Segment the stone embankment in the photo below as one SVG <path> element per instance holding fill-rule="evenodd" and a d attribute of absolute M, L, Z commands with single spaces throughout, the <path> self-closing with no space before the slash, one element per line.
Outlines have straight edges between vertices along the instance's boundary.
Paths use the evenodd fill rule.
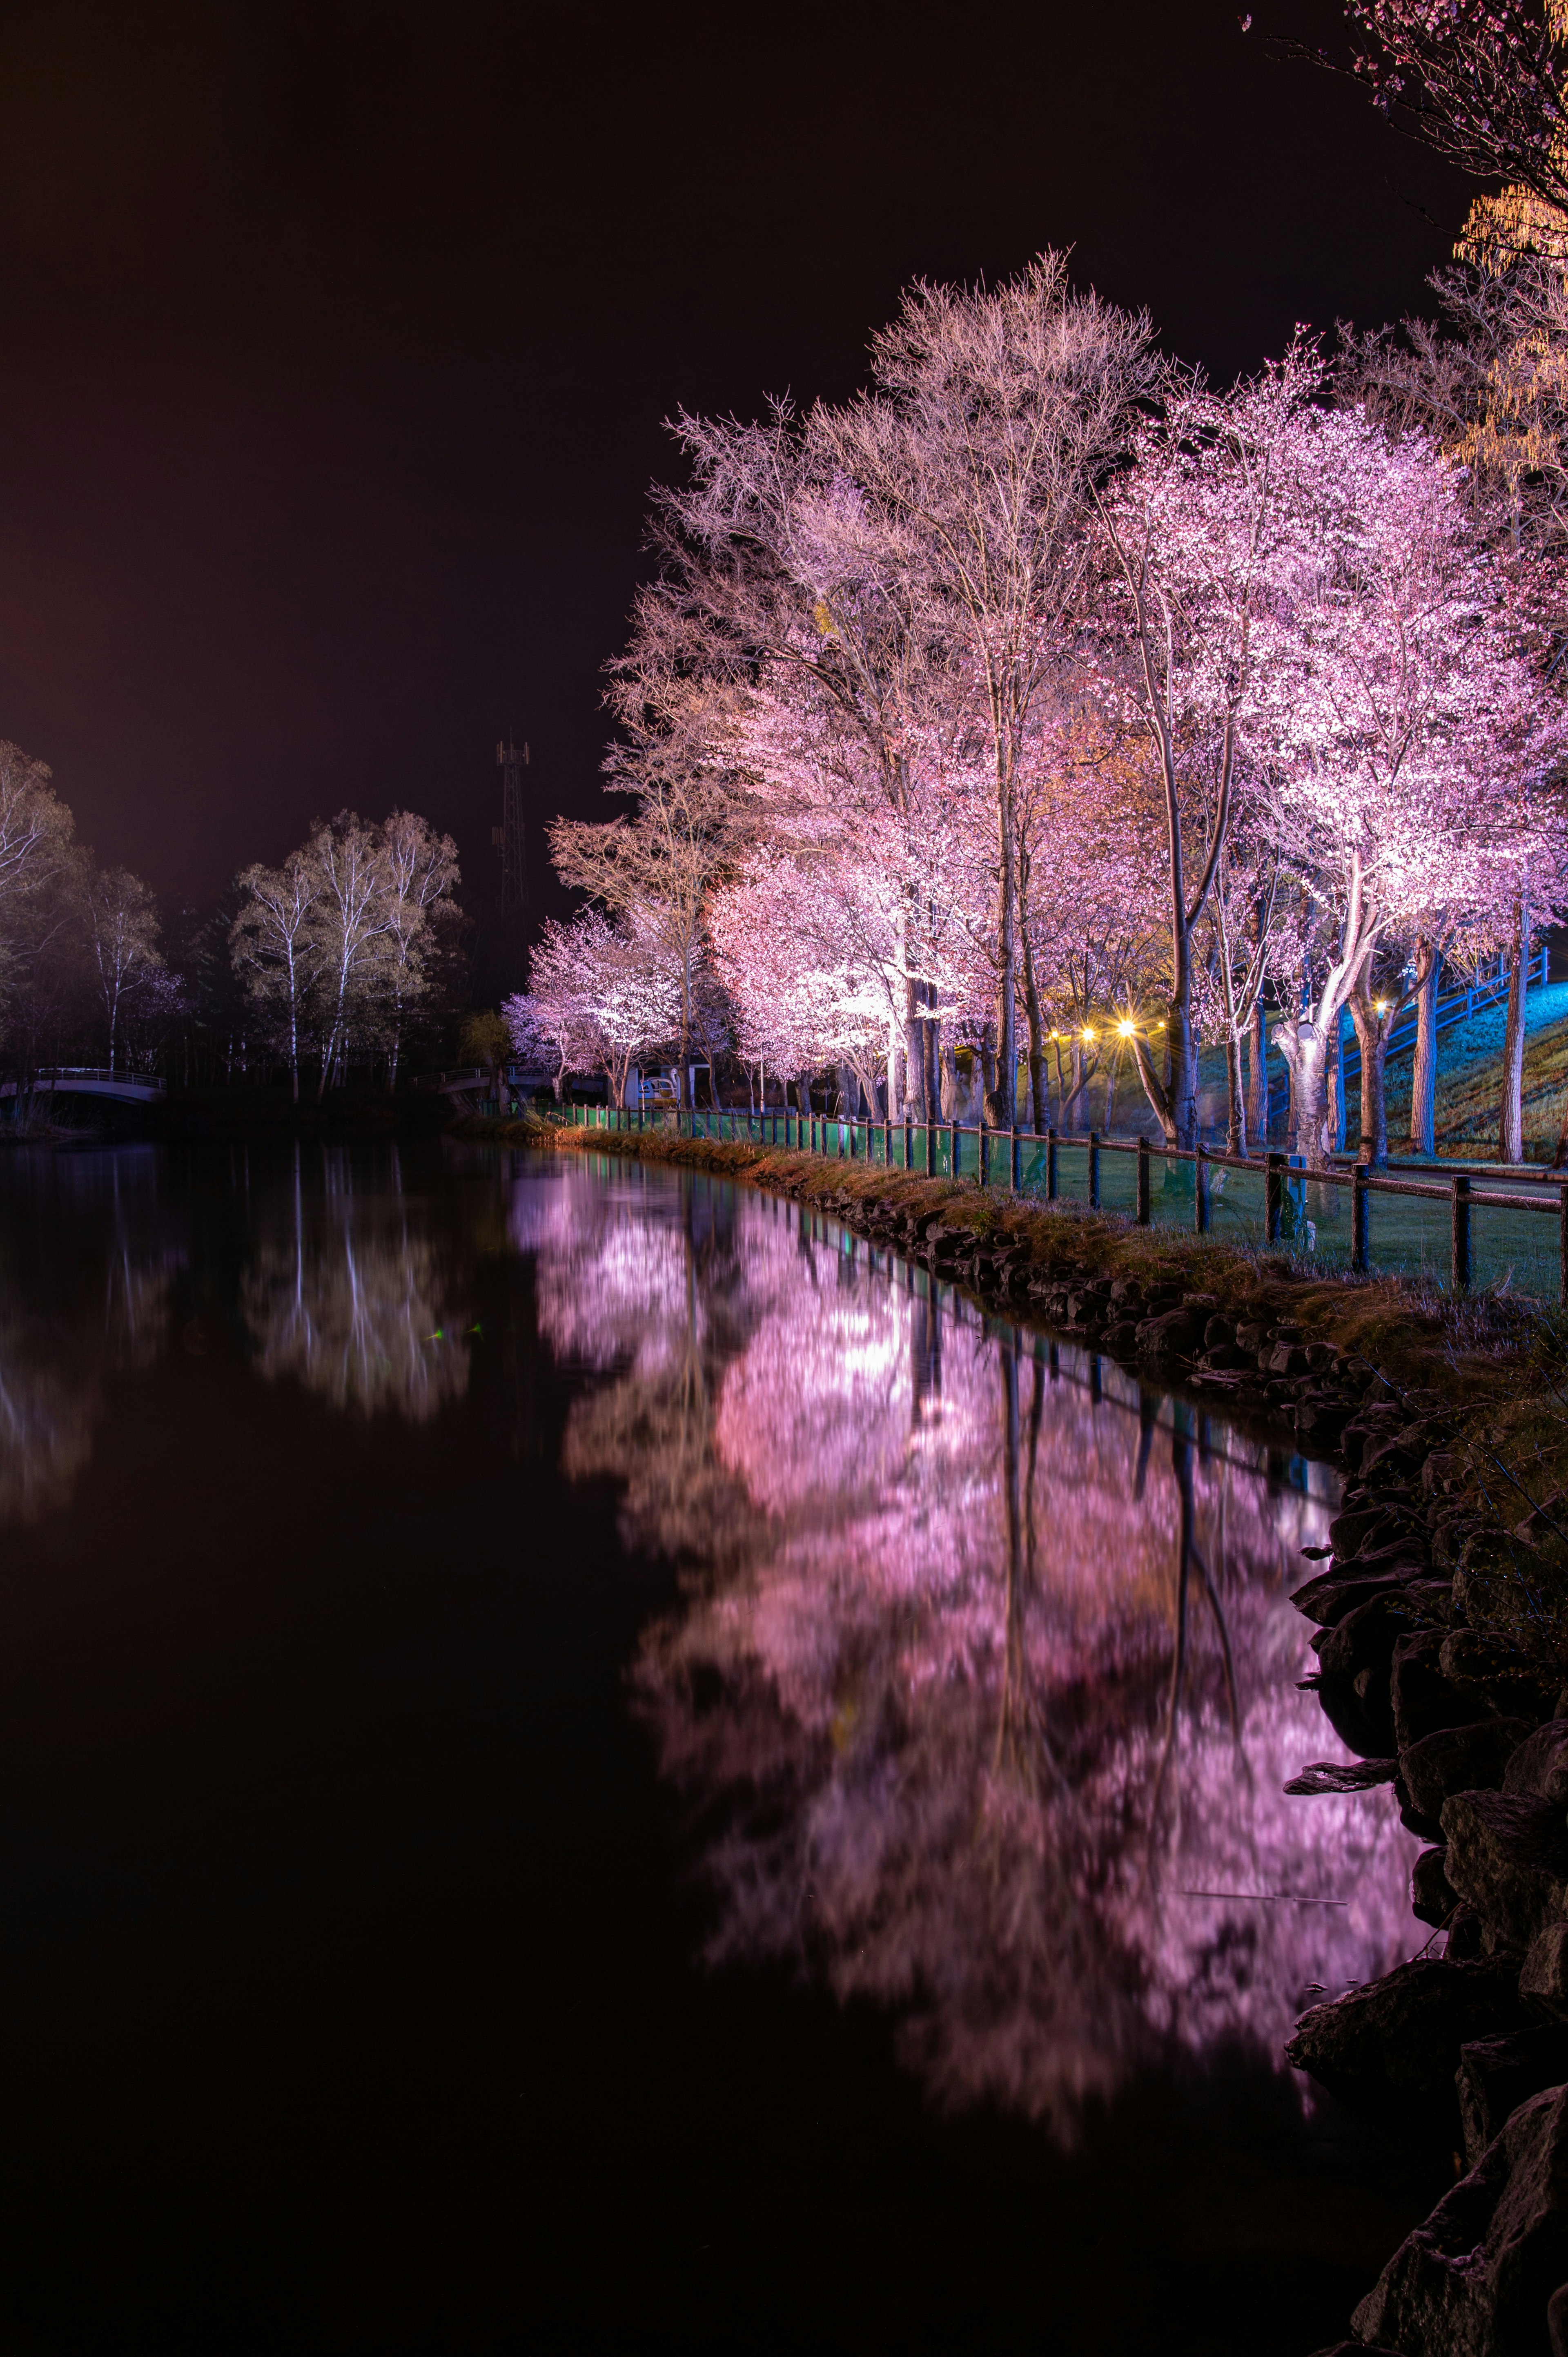
<path fill-rule="evenodd" d="M 1541 1558 L 1544 1578 L 1568 1583 L 1568 1503 L 1531 1501 L 1465 1412 L 1458 1354 L 1418 1303 L 1405 1308 L 1402 1344 L 1381 1356 L 1334 1334 L 1369 1335 L 1366 1288 L 1332 1287 L 1283 1258 L 1202 1248 L 1195 1241 L 990 1203 L 970 1190 L 865 1171 L 836 1183 L 831 1167 L 793 1156 L 733 1159 L 719 1153 L 667 1155 L 761 1178 L 972 1293 L 983 1307 L 1041 1322 L 1240 1418 L 1290 1429 L 1297 1446 L 1343 1468 L 1345 1493 L 1316 1568 L 1292 1599 L 1316 1628 L 1313 1686 L 1351 1761 L 1309 1766 L 1287 1789 L 1303 1796 L 1386 1785 L 1404 1824 L 1425 1844 L 1412 1872 L 1412 1912 L 1432 1932 L 1421 1953 L 1378 1981 L 1305 2013 L 1286 2050 L 1292 2062 L 1342 2102 L 1455 2156 L 1456 2183 L 1434 2212 L 1391 2257 L 1333 2357 L 1568 2357 L 1568 1694 L 1551 1643 L 1509 1635 L 1507 1605 L 1520 1610 L 1519 1560 Z M 1529 1381 L 1521 1360 L 1501 1387 Z M 1496 1500 L 1518 1492 L 1511 1522 Z"/>

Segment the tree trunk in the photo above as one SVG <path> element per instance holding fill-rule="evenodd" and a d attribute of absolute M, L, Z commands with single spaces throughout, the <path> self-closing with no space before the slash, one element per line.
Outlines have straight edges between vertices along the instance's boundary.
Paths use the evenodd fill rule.
<path fill-rule="evenodd" d="M 1516 913 L 1514 934 L 1509 954 L 1509 982 L 1504 1045 L 1498 1160 L 1517 1165 L 1524 1161 L 1522 1111 L 1522 1071 L 1525 1039 L 1525 1001 L 1530 950 L 1530 922 L 1527 899 L 1522 894 Z"/>
<path fill-rule="evenodd" d="M 940 1043 L 938 1051 L 940 1115 L 943 1120 L 951 1121 L 959 1115 L 959 1076 L 950 1023 L 943 1022 L 940 1028 Z"/>
<path fill-rule="evenodd" d="M 1036 1134 L 1043 1134 L 1048 1125 L 1047 1092 L 1044 1027 L 1030 939 L 1026 928 L 1023 942 L 1023 969 L 1028 1036 L 1027 1056 L 1033 1127 Z"/>
<path fill-rule="evenodd" d="M 999 980 L 996 1047 L 997 1065 L 995 1088 L 988 1093 L 984 1114 L 993 1128 L 1009 1129 L 1016 1124 L 1016 944 L 1017 878 L 1015 831 L 1011 780 L 999 782 L 998 805 L 1000 871 Z"/>
<path fill-rule="evenodd" d="M 1241 1040 L 1233 1030 L 1227 1039 L 1228 1125 L 1227 1133 L 1227 1151 L 1233 1156 L 1244 1157 L 1249 1153 L 1245 1071 Z"/>
<path fill-rule="evenodd" d="M 1309 1168 L 1320 1171 L 1325 1166 L 1324 1138 L 1327 1042 L 1316 1025 L 1304 1015 L 1294 1022 L 1281 1023 L 1276 1031 L 1276 1041 L 1285 1059 L 1290 1078 L 1292 1125 Z"/>
<path fill-rule="evenodd" d="M 1402 1008 L 1400 1002 L 1389 1000 L 1380 1017 L 1364 984 L 1351 996 L 1350 1010 L 1361 1053 L 1359 1160 L 1370 1167 L 1386 1168 L 1388 1157 L 1385 1090 L 1385 1068 L 1388 1039 Z"/>
<path fill-rule="evenodd" d="M 1250 1045 L 1251 1105 L 1251 1127 L 1260 1150 L 1266 1150 L 1268 1140 L 1267 1025 L 1265 1012 L 1260 996 L 1251 1017 Z"/>
<path fill-rule="evenodd" d="M 1333 1040 L 1328 1061 L 1331 1140 L 1333 1152 L 1343 1153 L 1346 1148 L 1348 1119 L 1347 1089 L 1345 1068 L 1343 1012 L 1335 1021 Z"/>
<path fill-rule="evenodd" d="M 1436 998 L 1440 962 L 1434 943 L 1427 936 L 1420 936 L 1415 946 L 1415 998 L 1417 1027 L 1412 1070 L 1408 1147 L 1411 1154 L 1430 1157 L 1435 1154 L 1434 1120 L 1436 1062 Z"/>

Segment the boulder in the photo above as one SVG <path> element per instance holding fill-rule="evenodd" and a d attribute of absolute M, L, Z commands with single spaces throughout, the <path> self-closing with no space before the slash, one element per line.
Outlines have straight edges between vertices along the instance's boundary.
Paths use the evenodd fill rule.
<path fill-rule="evenodd" d="M 1290 1600 L 1304 1616 L 1324 1626 L 1337 1626 L 1348 1613 L 1377 1596 L 1403 1587 L 1398 1577 L 1381 1572 L 1366 1578 L 1347 1577 L 1338 1567 L 1316 1577 L 1293 1593 Z"/>
<path fill-rule="evenodd" d="M 1473 2168 L 1520 2104 L 1546 2090 L 1568 2083 L 1568 2026 L 1552 2022 L 1469 2043 L 1462 2050 L 1456 2083 L 1466 2163 Z"/>
<path fill-rule="evenodd" d="M 1496 1939 L 1517 1949 L 1525 1949 L 1545 1923 L 1568 1919 L 1568 1824 L 1560 1806 L 1531 1795 L 1473 1790 L 1450 1796 L 1439 1815 L 1448 1847 L 1447 1877 L 1457 1893 L 1473 1906 Z"/>
<path fill-rule="evenodd" d="M 1510 1758 L 1531 1733 L 1528 1721 L 1498 1717 L 1441 1728 L 1417 1740 L 1400 1754 L 1400 1772 L 1410 1804 L 1427 1817 L 1438 1818 L 1444 1803 L 1455 1792 L 1502 1787 Z"/>
<path fill-rule="evenodd" d="M 1320 1705 L 1332 1728 L 1346 1748 L 1364 1759 L 1384 1759 L 1394 1751 L 1393 1720 L 1387 1700 L 1386 1680 L 1379 1680 L 1374 1672 L 1362 1671 L 1355 1680 L 1342 1675 L 1320 1674 L 1315 1683 Z"/>
<path fill-rule="evenodd" d="M 1440 1846 L 1422 1851 L 1412 1868 L 1411 1884 L 1412 1910 L 1419 1920 L 1439 1928 L 1446 1922 L 1457 1903 L 1456 1896 L 1447 1879 L 1445 1871 L 1446 1851 Z"/>
<path fill-rule="evenodd" d="M 1568 1923 L 1556 1921 L 1544 1924 L 1529 1945 L 1520 1975 L 1520 1997 L 1530 2009 L 1552 2017 L 1568 2017 Z"/>
<path fill-rule="evenodd" d="M 1459 2125 L 1455 2075 L 1464 2044 L 1526 2026 L 1518 1997 L 1518 1964 L 1494 1956 L 1464 1963 L 1419 1956 L 1344 1997 L 1315 2007 L 1302 2017 L 1285 2050 L 1288 2059 L 1347 2104 L 1454 2147 L 1458 2141 Z"/>
<path fill-rule="evenodd" d="M 1443 1633 L 1429 1628 L 1398 1638 L 1394 1645 L 1390 1689 L 1398 1747 L 1402 1754 L 1421 1739 L 1437 1731 L 1461 1727 L 1475 1719 L 1475 1698 L 1444 1677 L 1439 1665 Z"/>
<path fill-rule="evenodd" d="M 1177 1307 L 1140 1321 L 1135 1331 L 1140 1354 L 1153 1358 L 1194 1355 L 1201 1346 L 1203 1320 L 1200 1314 Z"/>
<path fill-rule="evenodd" d="M 1372 1668 L 1380 1678 L 1389 1676 L 1397 1642 L 1414 1630 L 1414 1616 L 1408 1603 L 1395 1587 L 1372 1595 L 1365 1604 L 1353 1608 L 1333 1629 L 1311 1640 L 1325 1674 L 1353 1678 L 1364 1668 Z"/>
<path fill-rule="evenodd" d="M 1308 1765 L 1283 1787 L 1284 1793 L 1294 1796 L 1316 1796 L 1365 1791 L 1394 1781 L 1398 1764 L 1395 1760 L 1366 1757 L 1351 1762 L 1320 1762 Z"/>
<path fill-rule="evenodd" d="M 1548 2304 L 1568 2274 L 1568 2086 L 1539 2094 L 1517 2109 L 1470 2173 L 1459 2181 L 1392 2256 L 1373 2290 L 1355 2310 L 1351 2326 L 1363 2345 L 1384 2343 L 1410 2352 L 1454 2352 L 1464 2357 L 1549 2357 Z"/>
<path fill-rule="evenodd" d="M 1514 1751 L 1502 1781 L 1502 1790 L 1510 1793 L 1531 1796 L 1551 1802 L 1559 1808 L 1568 1810 L 1568 1721 L 1555 1719 L 1531 1732 Z"/>
<path fill-rule="evenodd" d="M 1329 1523 L 1328 1535 L 1336 1555 L 1343 1561 L 1358 1555 L 1363 1543 L 1370 1540 L 1388 1518 L 1383 1508 L 1373 1506 L 1343 1511 Z"/>

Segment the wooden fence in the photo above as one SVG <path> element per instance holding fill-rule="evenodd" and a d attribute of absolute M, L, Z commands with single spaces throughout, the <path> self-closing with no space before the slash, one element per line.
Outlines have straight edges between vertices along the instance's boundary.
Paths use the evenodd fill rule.
<path fill-rule="evenodd" d="M 1538 1281 L 1519 1287 L 1568 1300 L 1568 1173 L 1519 1170 L 1487 1172 L 1407 1178 L 1372 1172 L 1359 1163 L 1311 1173 L 1279 1151 L 1243 1158 L 1208 1148 L 1177 1149 L 1150 1141 L 993 1128 L 965 1123 L 889 1123 L 789 1111 L 647 1111 L 577 1105 L 570 1109 L 574 1125 L 609 1130 L 677 1129 L 682 1135 L 769 1145 L 936 1178 L 965 1177 L 1031 1200 L 1125 1211 L 1138 1225 L 1184 1226 L 1197 1233 L 1222 1232 L 1238 1241 L 1318 1245 L 1318 1231 L 1348 1216 L 1348 1252 L 1321 1251 L 1326 1265 L 1342 1255 L 1354 1272 L 1416 1264 L 1463 1293 L 1477 1280 L 1477 1213 L 1486 1214 L 1493 1261 L 1518 1236 L 1506 1281 L 1524 1260 Z M 1427 1229 L 1379 1250 L 1377 1203 L 1442 1206 L 1441 1241 Z M 1164 1179 L 1157 1197 L 1153 1181 L 1156 1164 Z"/>

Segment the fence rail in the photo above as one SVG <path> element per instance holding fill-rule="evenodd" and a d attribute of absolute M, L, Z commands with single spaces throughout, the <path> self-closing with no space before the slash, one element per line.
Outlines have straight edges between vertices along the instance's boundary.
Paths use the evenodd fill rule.
<path fill-rule="evenodd" d="M 1438 996 L 1434 1005 L 1434 1034 L 1437 1036 L 1508 996 L 1511 981 L 1505 968 L 1489 979 Z M 1418 1030 L 1418 1012 L 1412 1007 L 1402 1017 L 1391 1033 L 1385 1054 L 1391 1059 L 1414 1045 Z M 1344 1069 L 1347 1086 L 1359 1082 L 1361 1064 L 1360 1044 L 1348 1026 L 1348 1011 L 1340 1017 L 1344 1038 Z M 1525 989 L 1545 985 L 1549 977 L 1549 952 L 1544 946 L 1531 960 L 1524 974 Z"/>
<path fill-rule="evenodd" d="M 616 1131 L 676 1127 L 682 1135 L 777 1146 L 934 1178 L 968 1177 L 1028 1199 L 1125 1211 L 1140 1225 L 1177 1226 L 1272 1244 L 1305 1241 L 1327 1266 L 1342 1260 L 1353 1272 L 1417 1266 L 1463 1293 L 1477 1282 L 1478 1259 L 1497 1264 L 1493 1283 L 1524 1276 L 1519 1289 L 1568 1299 L 1568 1174 L 1508 1169 L 1506 1184 L 1486 1183 L 1470 1170 L 1417 1178 L 1375 1173 L 1360 1163 L 1310 1173 L 1282 1152 L 1240 1157 L 1202 1146 L 1182 1150 L 1141 1138 L 996 1129 L 965 1122 L 890 1123 L 789 1111 L 660 1112 L 575 1105 L 573 1125 Z M 1383 1218 L 1373 1219 L 1374 1198 L 1395 1207 L 1442 1206 L 1440 1215 L 1381 1236 Z M 1164 1178 L 1157 1201 L 1153 1179 L 1156 1164 Z M 1498 1215 L 1481 1223 L 1478 1253 L 1477 1211 Z"/>

